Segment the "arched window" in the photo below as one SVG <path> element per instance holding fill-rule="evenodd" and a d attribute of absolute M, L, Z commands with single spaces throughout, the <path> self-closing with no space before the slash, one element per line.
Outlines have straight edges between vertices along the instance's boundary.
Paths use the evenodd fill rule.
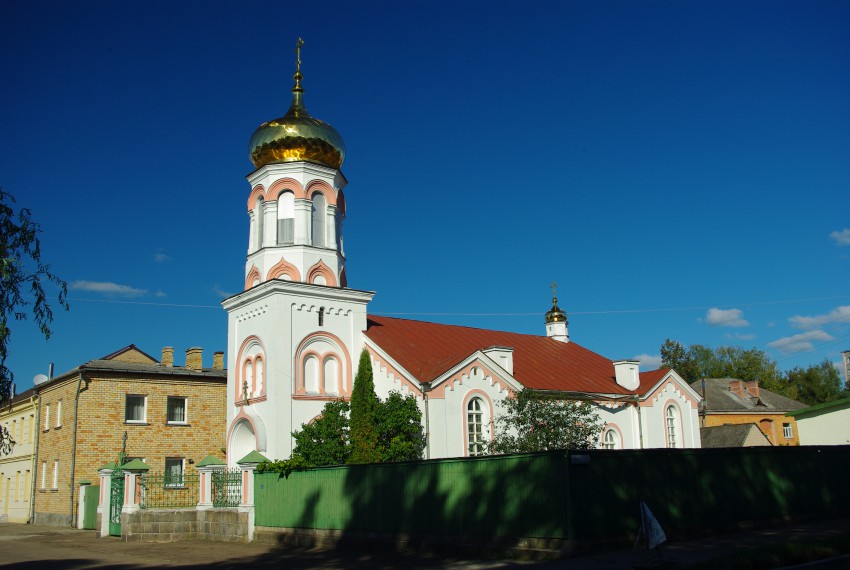
<path fill-rule="evenodd" d="M 610 428 L 605 431 L 603 441 L 603 445 L 604 449 L 621 449 L 620 438 L 618 432 L 614 429 Z"/>
<path fill-rule="evenodd" d="M 244 404 L 248 400 L 260 399 L 266 397 L 266 375 L 267 369 L 263 347 L 259 339 L 252 336 L 244 340 L 237 356 L 238 365 L 234 367 L 237 372 L 235 391 L 235 399 L 238 405 Z"/>
<path fill-rule="evenodd" d="M 294 227 L 295 223 L 294 200 L 294 194 L 288 190 L 280 194 L 278 198 L 277 217 L 277 245 L 284 245 L 294 243 Z"/>
<path fill-rule="evenodd" d="M 337 359 L 332 356 L 325 358 L 323 379 L 324 385 L 324 392 L 327 394 L 338 394 L 340 390 L 339 385 L 339 365 Z"/>
<path fill-rule="evenodd" d="M 310 355 L 305 359 L 304 370 L 304 383 L 306 394 L 319 394 L 319 363 L 317 357 Z"/>
<path fill-rule="evenodd" d="M 312 196 L 312 245 L 320 247 L 325 247 L 325 233 L 326 201 L 324 195 L 319 192 L 315 192 Z"/>
<path fill-rule="evenodd" d="M 483 435 L 484 429 L 484 422 L 483 401 L 477 397 L 471 399 L 467 406 L 467 439 L 468 455 L 473 456 L 482 455 L 484 452 L 484 440 Z"/>
<path fill-rule="evenodd" d="M 264 219 L 264 201 L 262 197 L 258 197 L 256 203 L 256 217 L 257 239 L 257 248 L 260 249 L 263 247 Z"/>
<path fill-rule="evenodd" d="M 679 414 L 677 409 L 674 405 L 670 405 L 666 408 L 665 415 L 666 427 L 667 447 L 672 448 L 681 447 L 679 421 Z"/>

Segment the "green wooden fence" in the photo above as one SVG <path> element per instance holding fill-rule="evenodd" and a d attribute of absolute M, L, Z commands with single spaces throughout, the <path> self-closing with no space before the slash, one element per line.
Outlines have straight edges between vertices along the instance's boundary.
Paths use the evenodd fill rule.
<path fill-rule="evenodd" d="M 261 526 L 407 534 L 433 534 L 478 537 L 524 537 L 580 539 L 607 538 L 632 534 L 639 525 L 638 502 L 645 500 L 667 532 L 730 527 L 741 522 L 784 516 L 819 515 L 850 511 L 850 485 L 845 484 L 850 467 L 850 446 L 777 448 L 561 452 L 371 465 L 318 468 L 294 473 L 287 478 L 271 473 L 257 474 L 255 487 L 256 525 Z"/>

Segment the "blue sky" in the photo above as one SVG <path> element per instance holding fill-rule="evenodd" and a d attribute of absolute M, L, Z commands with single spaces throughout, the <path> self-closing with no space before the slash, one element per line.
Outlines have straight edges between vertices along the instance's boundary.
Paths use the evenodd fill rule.
<path fill-rule="evenodd" d="M 53 361 L 58 373 L 132 343 L 156 357 L 164 345 L 174 346 L 179 363 L 186 347 L 203 346 L 207 366 L 214 350 L 226 350 L 226 315 L 219 302 L 242 287 L 248 235 L 248 139 L 258 124 L 283 114 L 289 106 L 296 38 L 302 35 L 305 102 L 312 115 L 333 124 L 346 140 L 347 216 L 344 228 L 349 286 L 377 292 L 369 312 L 542 335 L 552 280 L 558 282 L 559 305 L 569 313 L 571 339 L 610 358 L 656 357 L 665 338 L 715 347 L 729 344 L 765 350 L 784 369 L 816 363 L 850 346 L 850 2 L 789 2 L 357 2 L 49 2 L 5 0 L 0 9 L 0 182 L 42 225 L 43 255 L 70 286 L 71 311 L 56 313 L 53 338 L 44 342 L 32 322 L 14 323 L 8 364 L 21 391 Z"/>

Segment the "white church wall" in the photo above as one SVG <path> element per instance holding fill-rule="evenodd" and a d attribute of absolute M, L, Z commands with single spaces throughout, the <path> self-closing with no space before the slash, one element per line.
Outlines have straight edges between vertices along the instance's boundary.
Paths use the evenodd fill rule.
<path fill-rule="evenodd" d="M 684 384 L 676 381 L 669 376 L 645 401 L 641 402 L 641 410 L 645 444 L 645 448 L 663 448 L 668 447 L 668 430 L 667 409 L 672 405 L 674 412 L 674 418 L 676 433 L 676 448 L 697 448 L 701 447 L 699 436 L 698 413 L 698 400 Z"/>
<path fill-rule="evenodd" d="M 293 443 L 291 433 L 318 416 L 327 402 L 350 394 L 366 322 L 366 304 L 373 294 L 368 292 L 277 281 L 267 283 L 227 300 L 224 304 L 229 314 L 229 362 L 233 363 L 228 372 L 228 429 L 232 432 L 236 421 L 248 421 L 253 414 L 266 430 L 266 448 L 257 450 L 271 459 L 286 459 L 291 455 Z M 265 396 L 255 397 L 251 392 L 247 406 L 243 405 L 244 395 L 241 389 L 244 357 L 240 352 L 247 339 L 259 339 L 265 352 Z M 307 358 L 313 358 L 323 365 L 317 373 L 320 380 L 308 389 L 302 367 Z M 325 372 L 336 376 L 336 380 L 327 384 L 322 381 Z M 229 464 L 239 459 L 228 454 Z M 335 358 L 336 366 L 324 366 Z"/>
<path fill-rule="evenodd" d="M 638 426 L 636 419 L 637 414 L 634 406 L 627 403 L 605 402 L 597 402 L 596 407 L 603 426 L 603 430 L 598 441 L 594 442 L 596 448 L 603 448 L 605 433 L 609 429 L 614 430 L 617 438 L 615 449 L 634 449 L 640 446 Z"/>
<path fill-rule="evenodd" d="M 491 370 L 482 366 L 479 361 L 468 364 L 435 387 L 429 397 L 430 428 L 434 442 L 431 451 L 431 458 L 446 457 L 460 457 L 469 455 L 468 432 L 467 419 L 470 400 L 477 399 L 481 402 L 483 415 L 483 437 L 485 442 L 491 441 L 494 434 L 494 421 L 500 410 L 498 403 L 509 395 L 511 388 Z"/>

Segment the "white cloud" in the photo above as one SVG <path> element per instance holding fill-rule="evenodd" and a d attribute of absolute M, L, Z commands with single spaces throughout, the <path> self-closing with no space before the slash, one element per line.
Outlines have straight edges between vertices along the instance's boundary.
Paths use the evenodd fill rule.
<path fill-rule="evenodd" d="M 231 296 L 234 294 L 233 293 L 223 290 L 218 284 L 214 284 L 212 288 L 213 293 L 218 296 L 222 298 L 226 298 Z"/>
<path fill-rule="evenodd" d="M 830 237 L 840 246 L 845 246 L 850 245 L 850 228 L 846 228 L 841 231 L 834 231 L 830 233 Z"/>
<path fill-rule="evenodd" d="M 742 318 L 742 311 L 738 309 L 731 309 L 725 310 L 717 308 L 712 308 L 707 311 L 706 319 L 707 323 L 711 326 L 736 327 L 745 327 L 749 326 L 749 322 Z"/>
<path fill-rule="evenodd" d="M 662 361 L 661 356 L 659 355 L 640 354 L 633 357 L 634 360 L 638 360 L 640 363 L 640 369 L 651 370 L 660 368 Z"/>
<path fill-rule="evenodd" d="M 819 330 L 813 330 L 786 337 L 784 337 L 768 343 L 769 346 L 778 350 L 784 354 L 811 350 L 814 346 L 814 343 L 820 341 L 831 341 L 835 338 L 823 331 Z"/>
<path fill-rule="evenodd" d="M 158 290 L 155 294 L 156 297 L 158 298 L 162 298 L 167 297 L 167 294 L 164 292 L 160 290 Z"/>
<path fill-rule="evenodd" d="M 158 251 L 153 254 L 153 258 L 156 263 L 163 263 L 167 262 L 171 260 L 171 257 L 164 253 L 165 252 Z"/>
<path fill-rule="evenodd" d="M 114 295 L 126 297 L 139 297 L 148 295 L 148 291 L 144 289 L 140 289 L 125 285 L 122 285 L 110 282 L 100 282 L 79 280 L 71 283 L 69 287 L 73 290 L 85 291 L 99 293 L 106 295 Z"/>
<path fill-rule="evenodd" d="M 806 330 L 817 328 L 829 323 L 850 323 L 850 305 L 837 307 L 826 314 L 809 317 L 807 316 L 796 316 L 789 318 L 790 324 L 795 328 Z"/>

